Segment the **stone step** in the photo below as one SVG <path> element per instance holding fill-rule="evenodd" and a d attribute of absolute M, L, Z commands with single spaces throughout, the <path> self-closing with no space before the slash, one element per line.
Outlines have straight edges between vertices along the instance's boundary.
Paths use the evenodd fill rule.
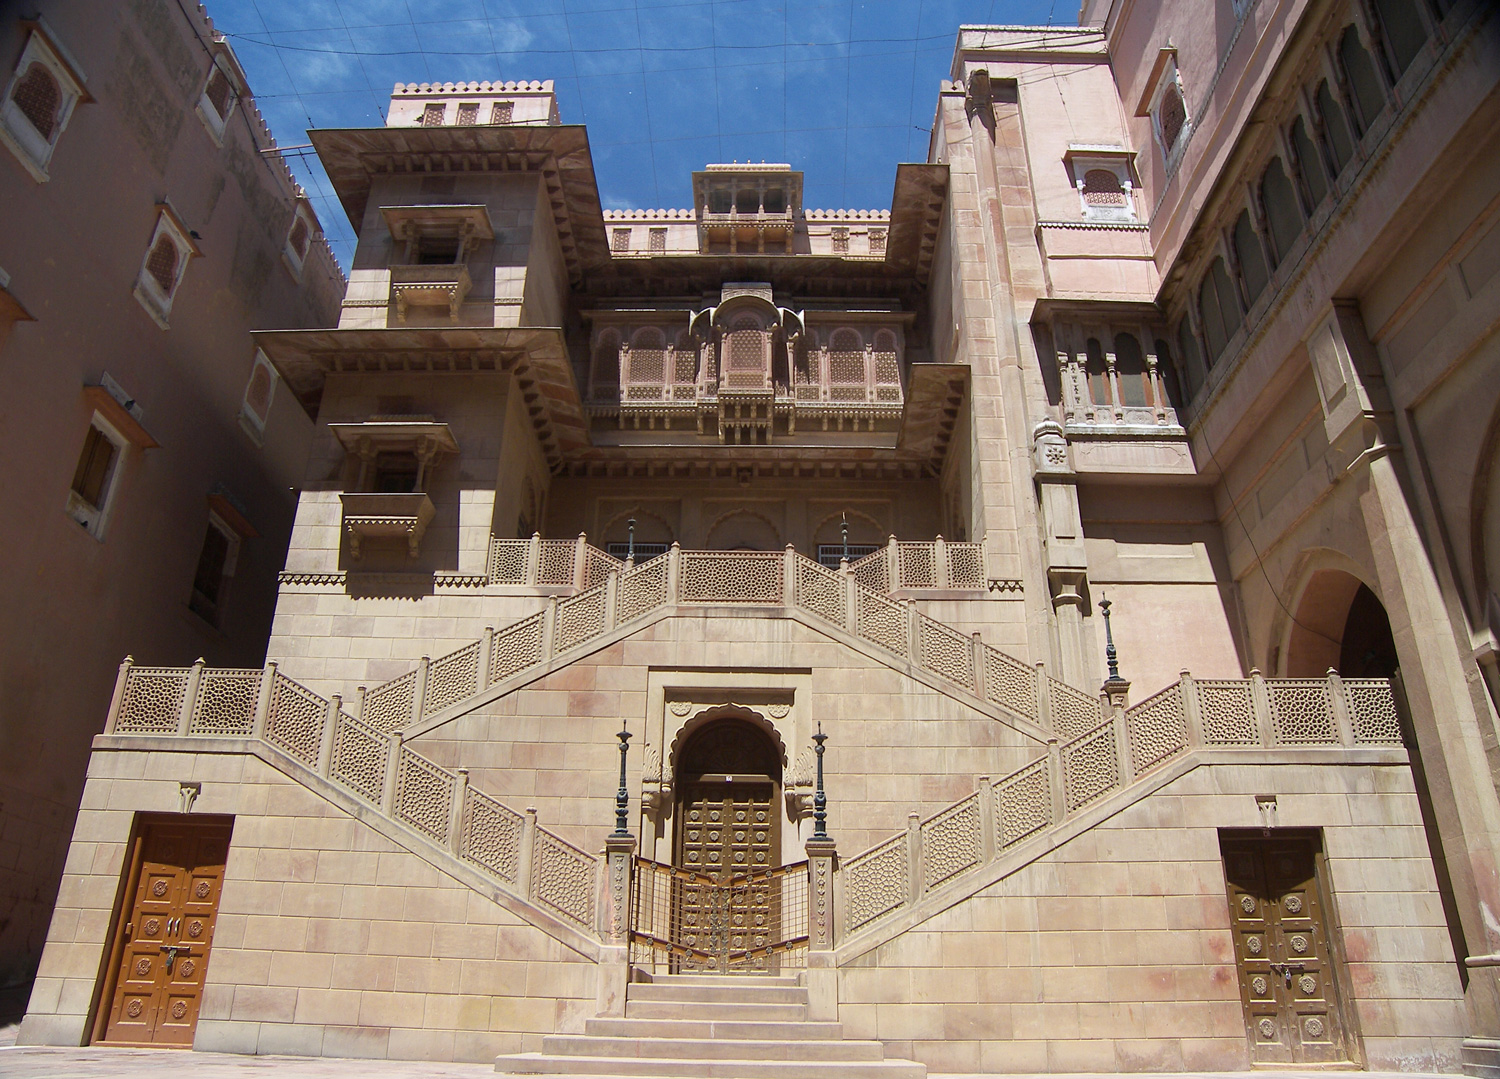
<path fill-rule="evenodd" d="M 899 1060 L 836 1061 L 725 1059 L 715 1060 L 651 1057 L 595 1057 L 540 1054 L 520 1054 L 496 1058 L 495 1071 L 509 1075 L 671 1077 L 679 1079 L 926 1079 L 926 1067 L 918 1062 Z"/>
<path fill-rule="evenodd" d="M 653 974 L 637 973 L 639 980 L 632 984 L 687 984 L 725 986 L 743 985 L 758 986 L 797 986 L 801 984 L 801 976 L 795 975 L 741 974 L 688 973 L 666 974 Z"/>
<path fill-rule="evenodd" d="M 862 1062 L 884 1060 L 884 1050 L 881 1043 L 872 1041 L 812 1040 L 781 1039 L 720 1041 L 710 1039 L 611 1037 L 580 1035 L 553 1035 L 543 1038 L 542 1053 L 549 1056 L 570 1057 L 598 1057 L 712 1060 L 745 1059 L 788 1061 L 829 1061 Z"/>
<path fill-rule="evenodd" d="M 726 979 L 721 983 L 677 982 L 633 983 L 627 987 L 627 999 L 643 1001 L 668 1001 L 687 1004 L 720 1003 L 806 1004 L 808 997 L 806 988 L 795 985 L 757 985 L 735 979 Z"/>
<path fill-rule="evenodd" d="M 585 1034 L 608 1037 L 719 1039 L 724 1040 L 836 1040 L 842 1037 L 842 1024 L 837 1022 L 774 1022 L 697 1020 L 681 1018 L 659 1019 L 594 1017 L 586 1021 Z"/>
<path fill-rule="evenodd" d="M 734 1021 L 757 1022 L 803 1022 L 806 1017 L 806 1003 L 685 1002 L 674 1000 L 640 1000 L 627 995 L 626 1006 L 626 1017 L 632 1019 L 657 1019 L 670 1020 L 681 1019 L 713 1022 Z"/>

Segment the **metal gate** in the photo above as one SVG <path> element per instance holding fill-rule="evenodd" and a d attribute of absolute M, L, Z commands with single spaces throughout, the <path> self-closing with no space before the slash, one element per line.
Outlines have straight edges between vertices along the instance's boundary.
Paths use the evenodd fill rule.
<path fill-rule="evenodd" d="M 706 874 L 637 857 L 631 927 L 631 963 L 653 972 L 775 973 L 781 970 L 805 967 L 808 942 L 808 870 L 806 861 L 768 870 L 734 871 Z"/>

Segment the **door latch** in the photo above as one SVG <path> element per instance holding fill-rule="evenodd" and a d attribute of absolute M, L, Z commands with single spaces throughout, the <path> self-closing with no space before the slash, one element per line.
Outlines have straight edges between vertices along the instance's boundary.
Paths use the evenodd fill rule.
<path fill-rule="evenodd" d="M 161 950 L 166 953 L 165 972 L 170 975 L 178 953 L 187 951 L 189 947 L 182 945 L 162 945 Z"/>
<path fill-rule="evenodd" d="M 1269 965 L 1272 971 L 1281 976 L 1287 989 L 1291 990 L 1293 974 L 1303 973 L 1306 969 L 1304 963 L 1270 963 Z"/>

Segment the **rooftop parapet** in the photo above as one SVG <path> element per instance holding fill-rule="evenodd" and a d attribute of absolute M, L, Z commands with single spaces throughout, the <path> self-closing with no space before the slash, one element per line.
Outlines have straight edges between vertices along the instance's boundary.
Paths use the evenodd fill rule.
<path fill-rule="evenodd" d="M 386 127 L 486 126 L 507 125 L 555 126 L 560 124 L 552 80 L 526 81 L 395 84 L 386 121 Z"/>

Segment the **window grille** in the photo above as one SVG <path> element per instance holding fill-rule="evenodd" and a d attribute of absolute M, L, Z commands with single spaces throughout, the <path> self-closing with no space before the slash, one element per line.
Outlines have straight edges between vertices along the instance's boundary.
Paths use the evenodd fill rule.
<path fill-rule="evenodd" d="M 203 94 L 220 120 L 227 119 L 231 103 L 232 87 L 229 80 L 220 67 L 216 63 L 212 68 Z"/>
<path fill-rule="evenodd" d="M 458 124 L 462 126 L 472 126 L 478 123 L 479 103 L 460 103 L 458 111 Z"/>
<path fill-rule="evenodd" d="M 611 246 L 613 252 L 620 253 L 628 252 L 630 244 L 631 228 L 614 228 L 612 231 Z"/>
<path fill-rule="evenodd" d="M 887 230 L 883 227 L 871 227 L 869 234 L 871 255 L 882 255 L 886 253 L 887 239 Z"/>
<path fill-rule="evenodd" d="M 839 566 L 844 553 L 844 544 L 818 544 L 817 549 L 817 561 L 827 568 L 837 570 Z M 879 545 L 869 544 L 856 544 L 852 543 L 848 545 L 848 558 L 851 563 L 879 549 Z"/>
<path fill-rule="evenodd" d="M 663 543 L 648 543 L 636 542 L 634 546 L 634 557 L 637 565 L 657 556 L 666 553 L 669 548 L 669 544 Z M 624 560 L 628 556 L 630 549 L 630 544 L 626 542 L 611 542 L 606 544 L 606 553 L 618 559 Z"/>
<path fill-rule="evenodd" d="M 167 235 L 160 235 L 151 251 L 146 264 L 147 272 L 159 287 L 162 293 L 170 297 L 177 282 L 177 273 L 180 257 L 177 247 Z"/>
<path fill-rule="evenodd" d="M 21 112 L 43 138 L 50 141 L 53 137 L 62 100 L 61 90 L 56 80 L 46 66 L 38 62 L 33 62 L 15 88 L 12 97 Z"/>
<path fill-rule="evenodd" d="M 834 227 L 831 231 L 833 252 L 841 254 L 849 252 L 849 231 L 847 227 Z"/>
<path fill-rule="evenodd" d="M 1174 82 L 1168 85 L 1163 94 L 1159 108 L 1159 122 L 1164 153 L 1170 156 L 1175 149 L 1187 118 L 1186 109 L 1180 89 Z"/>
<path fill-rule="evenodd" d="M 442 103 L 427 103 L 424 108 L 421 125 L 425 127 L 434 126 L 442 126 L 444 121 L 445 107 Z"/>
<path fill-rule="evenodd" d="M 309 229 L 304 219 L 299 216 L 295 220 L 289 235 L 289 243 L 299 260 L 306 255 L 309 239 Z"/>
<path fill-rule="evenodd" d="M 514 102 L 494 102 L 492 109 L 490 123 L 494 125 L 513 123 L 513 116 Z"/>
<path fill-rule="evenodd" d="M 666 244 L 667 230 L 664 228 L 651 228 L 648 235 L 649 243 L 649 252 L 655 254 L 664 253 L 666 250 Z"/>
<path fill-rule="evenodd" d="M 1085 204 L 1090 207 L 1109 208 L 1122 208 L 1126 206 L 1125 194 L 1119 179 L 1113 171 L 1106 169 L 1089 169 L 1084 176 L 1083 196 Z"/>

